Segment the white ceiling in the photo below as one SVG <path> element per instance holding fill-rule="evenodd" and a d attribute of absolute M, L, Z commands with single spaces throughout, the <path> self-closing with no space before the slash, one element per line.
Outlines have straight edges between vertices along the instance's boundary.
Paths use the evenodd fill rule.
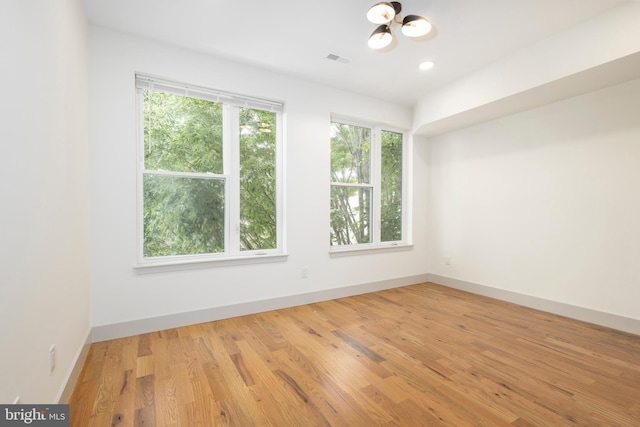
<path fill-rule="evenodd" d="M 375 0 L 84 0 L 89 23 L 272 70 L 292 76 L 410 106 L 414 105 L 421 95 L 553 34 L 573 26 L 630 0 L 407 0 L 402 2 L 402 16 L 409 14 L 422 15 L 431 21 L 435 29 L 430 39 L 417 41 L 406 38 L 398 31 L 394 31 L 398 43 L 386 52 L 372 52 L 367 45 L 367 38 L 376 26 L 367 21 L 366 12 Z M 436 67 L 428 72 L 418 71 L 419 63 L 426 60 L 436 61 Z M 351 58 L 351 63 L 345 64 L 325 59 L 331 53 Z"/>

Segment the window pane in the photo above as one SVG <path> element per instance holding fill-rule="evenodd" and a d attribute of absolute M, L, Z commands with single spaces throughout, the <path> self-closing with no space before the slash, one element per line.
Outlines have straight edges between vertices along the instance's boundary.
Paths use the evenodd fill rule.
<path fill-rule="evenodd" d="M 217 253 L 224 251 L 225 209 L 225 179 L 189 178 L 146 174 L 143 181 L 144 199 L 143 213 L 144 217 L 144 240 L 143 251 L 145 257 L 152 257 L 191 254 Z"/>
<path fill-rule="evenodd" d="M 371 129 L 338 123 L 333 122 L 331 128 L 331 182 L 338 183 L 370 183 L 371 145 Z"/>
<path fill-rule="evenodd" d="M 331 235 L 330 237 L 331 245 L 345 245 L 371 242 L 371 204 L 372 188 L 350 187 L 335 185 L 331 189 Z"/>
<path fill-rule="evenodd" d="M 382 131 L 381 136 L 382 145 L 381 150 L 381 241 L 385 242 L 390 241 L 397 241 L 402 239 L 402 152 L 403 148 L 402 139 L 402 134 L 388 131 Z"/>
<path fill-rule="evenodd" d="M 276 247 L 276 167 L 275 163 L 276 149 L 276 114 L 271 112 L 246 108 L 242 108 L 240 112 L 240 250 L 272 249 Z"/>
<path fill-rule="evenodd" d="M 180 172 L 210 173 L 223 174 L 222 105 L 214 102 L 144 89 L 143 93 L 144 107 L 144 168 L 148 170 L 160 170 Z"/>

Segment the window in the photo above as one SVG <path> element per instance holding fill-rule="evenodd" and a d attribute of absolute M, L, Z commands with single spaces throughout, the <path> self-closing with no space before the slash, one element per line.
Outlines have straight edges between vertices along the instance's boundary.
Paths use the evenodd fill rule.
<path fill-rule="evenodd" d="M 282 252 L 281 199 L 280 195 L 281 121 L 282 104 L 178 84 L 144 76 L 136 76 L 139 110 L 139 136 L 140 142 L 139 169 L 140 261 L 178 261 L 182 259 L 210 259 L 273 254 Z"/>
<path fill-rule="evenodd" d="M 349 248 L 394 245 L 406 242 L 406 193 L 404 184 L 405 162 L 404 136 L 402 132 L 375 126 L 352 123 L 334 118 L 331 124 L 331 188 L 330 241 L 332 248 Z"/>

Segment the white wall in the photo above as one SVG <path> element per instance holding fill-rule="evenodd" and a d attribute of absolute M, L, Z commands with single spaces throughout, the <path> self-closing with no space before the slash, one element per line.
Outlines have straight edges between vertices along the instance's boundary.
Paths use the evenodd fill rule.
<path fill-rule="evenodd" d="M 4 326 L 0 348 L 0 403 L 11 403 L 19 394 L 23 403 L 44 403 L 57 401 L 89 332 L 88 215 L 87 76 L 87 25 L 80 0 L 10 0 L 2 2 L 0 14 L 0 39 L 2 43 L 2 61 L 0 79 L 4 82 L 0 105 L 0 160 L 0 192 L 2 199 L 0 210 L 0 324 Z M 57 367 L 53 375 L 48 374 L 48 349 L 53 343 L 57 348 Z"/>
<path fill-rule="evenodd" d="M 90 107 L 91 246 L 92 324 L 96 327 L 141 319 L 339 288 L 352 285 L 423 274 L 427 272 L 423 261 L 426 257 L 425 215 L 417 216 L 414 225 L 414 248 L 408 251 L 330 258 L 328 253 L 329 229 L 328 183 L 329 155 L 328 129 L 331 112 L 386 123 L 410 130 L 412 117 L 410 109 L 259 70 L 251 67 L 93 27 L 90 31 Z M 286 262 L 150 274 L 137 274 L 133 267 L 136 260 L 136 149 L 134 72 L 143 72 L 193 84 L 260 97 L 286 101 L 286 209 L 289 258 Z M 416 155 L 418 161 L 415 194 L 426 192 L 423 159 Z M 308 266 L 309 278 L 301 279 L 299 270 Z M 423 197 L 417 199 L 416 210 L 425 210 Z"/>
<path fill-rule="evenodd" d="M 511 113 L 525 110 L 639 77 L 640 27 L 640 2 L 629 1 L 600 15 L 537 42 L 483 67 L 470 74 L 425 94 L 416 105 L 414 111 L 414 130 L 423 135 L 434 135 L 450 130 L 479 123 Z"/>
<path fill-rule="evenodd" d="M 640 180 L 640 80 L 633 81 L 432 138 L 428 143 L 429 169 L 428 209 L 429 273 L 634 319 L 640 319 Z M 452 265 L 444 263 L 449 257 Z"/>

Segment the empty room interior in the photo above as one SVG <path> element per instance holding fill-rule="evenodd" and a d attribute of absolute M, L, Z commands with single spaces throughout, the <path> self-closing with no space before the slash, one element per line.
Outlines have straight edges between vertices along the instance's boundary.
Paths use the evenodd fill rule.
<path fill-rule="evenodd" d="M 5 324 L 0 367 L 0 404 L 68 404 L 73 426 L 294 426 L 541 425 L 640 426 L 640 2 L 635 0 L 407 0 L 402 2 L 259 0 L 6 0 L 0 7 L 2 50 L 2 172 L 0 321 Z"/>

